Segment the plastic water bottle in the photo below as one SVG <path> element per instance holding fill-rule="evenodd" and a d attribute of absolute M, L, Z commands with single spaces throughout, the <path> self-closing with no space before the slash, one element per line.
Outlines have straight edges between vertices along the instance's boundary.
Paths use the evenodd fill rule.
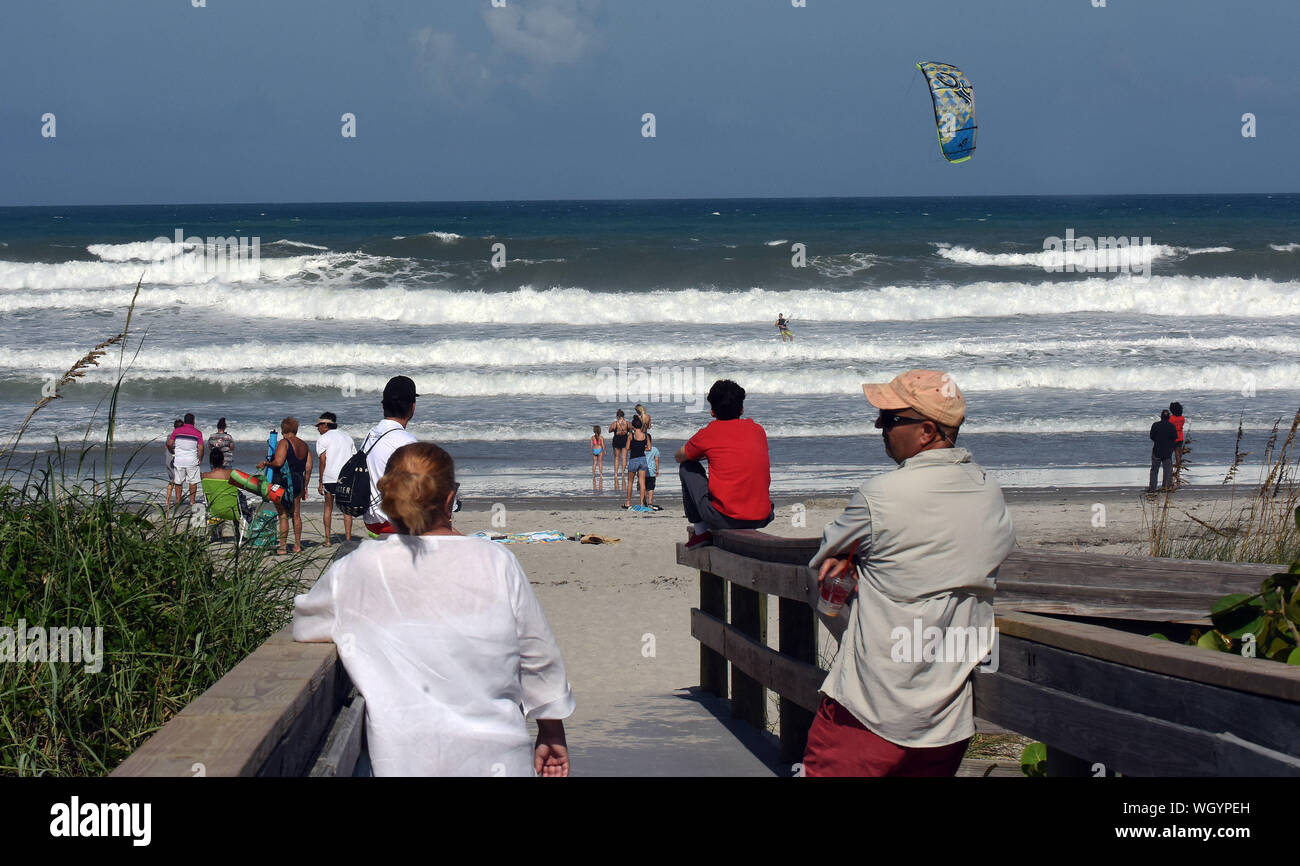
<path fill-rule="evenodd" d="M 839 615 L 847 600 L 852 593 L 856 585 L 856 565 L 851 558 L 849 564 L 839 576 L 826 578 L 821 582 L 818 612 L 826 617 L 835 617 Z"/>

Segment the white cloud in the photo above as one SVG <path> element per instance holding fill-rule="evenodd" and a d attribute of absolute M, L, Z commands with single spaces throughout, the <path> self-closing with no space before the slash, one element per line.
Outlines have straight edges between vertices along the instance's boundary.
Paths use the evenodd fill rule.
<path fill-rule="evenodd" d="M 578 64 L 598 46 L 596 19 L 604 0 L 507 0 L 507 6 L 499 7 L 486 4 L 481 15 L 491 43 L 482 53 L 463 47 L 465 40 L 456 34 L 425 27 L 415 34 L 416 58 L 433 91 L 449 102 L 463 105 L 471 103 L 498 84 L 512 84 L 538 97 L 544 91 L 550 68 Z"/>
<path fill-rule="evenodd" d="M 576 63 L 588 53 L 596 41 L 595 22 L 601 0 L 508 0 L 508 5 L 501 7 L 487 6 L 483 12 L 484 21 L 493 37 L 495 47 L 505 53 L 522 57 L 539 66 Z"/>
<path fill-rule="evenodd" d="M 477 53 L 459 48 L 455 35 L 426 27 L 416 33 L 417 60 L 423 68 L 432 89 L 451 101 L 458 103 L 468 101 L 491 84 L 491 75 L 487 66 Z"/>

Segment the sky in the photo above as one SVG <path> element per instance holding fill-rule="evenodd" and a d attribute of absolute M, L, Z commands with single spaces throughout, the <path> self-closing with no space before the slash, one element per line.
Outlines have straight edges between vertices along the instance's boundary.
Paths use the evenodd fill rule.
<path fill-rule="evenodd" d="M 1300 8 L 1296 0 L 1104 0 L 928 0 L 809 0 L 800 8 L 790 0 L 494 0 L 247 0 L 43 0 L 4 4 L 0 24 L 0 205 L 766 197 L 1294 192 L 1300 189 L 1300 78 L 1294 72 Z M 974 86 L 979 133 L 973 160 L 949 166 L 939 153 L 930 96 L 915 64 L 926 59 L 962 67 Z M 643 136 L 645 113 L 655 114 L 655 137 Z M 355 137 L 343 136 L 345 112 L 355 116 Z M 1246 113 L 1254 114 L 1255 137 L 1242 136 Z"/>

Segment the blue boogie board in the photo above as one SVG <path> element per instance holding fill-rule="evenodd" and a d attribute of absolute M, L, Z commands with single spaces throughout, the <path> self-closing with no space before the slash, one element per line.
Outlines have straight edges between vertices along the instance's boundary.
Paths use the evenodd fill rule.
<path fill-rule="evenodd" d="M 269 434 L 268 445 L 267 460 L 272 462 L 278 443 L 278 437 L 275 430 L 271 430 Z M 274 469 L 268 466 L 265 470 L 265 476 L 268 484 L 273 483 L 273 479 Z"/>

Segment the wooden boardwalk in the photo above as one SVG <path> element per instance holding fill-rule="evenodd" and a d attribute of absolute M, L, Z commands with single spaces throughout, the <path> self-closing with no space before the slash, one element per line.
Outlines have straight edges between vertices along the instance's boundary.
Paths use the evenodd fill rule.
<path fill-rule="evenodd" d="M 1300 669 L 1146 638 L 1153 611 L 1167 623 L 1194 623 L 1225 592 L 1250 591 L 1272 568 L 1020 550 L 1012 554 L 1000 575 L 997 608 L 1002 638 L 1001 669 L 975 675 L 977 728 L 995 734 L 997 723 L 1049 743 L 1049 774 L 1088 774 L 1101 762 L 1105 772 L 1135 775 L 1300 775 L 1300 745 L 1292 734 L 1300 722 Z M 718 546 L 678 552 L 678 563 L 700 570 L 701 606 L 689 612 L 693 635 L 700 641 L 700 687 L 618 696 L 572 720 L 569 737 L 575 775 L 627 777 L 769 777 L 794 775 L 824 672 L 816 664 L 815 574 L 805 566 L 816 539 L 781 539 L 754 532 L 719 533 Z M 296 644 L 287 628 L 277 633 L 179 714 L 111 774 L 115 776 L 351 775 L 363 747 L 363 709 L 332 644 Z M 958 775 L 1021 777 L 1017 759 L 965 760 Z M 778 597 L 778 650 L 768 646 L 767 595 Z M 780 696 L 777 712 L 770 712 L 768 690 Z M 1049 613 L 1091 618 L 1086 621 L 1048 618 Z"/>

